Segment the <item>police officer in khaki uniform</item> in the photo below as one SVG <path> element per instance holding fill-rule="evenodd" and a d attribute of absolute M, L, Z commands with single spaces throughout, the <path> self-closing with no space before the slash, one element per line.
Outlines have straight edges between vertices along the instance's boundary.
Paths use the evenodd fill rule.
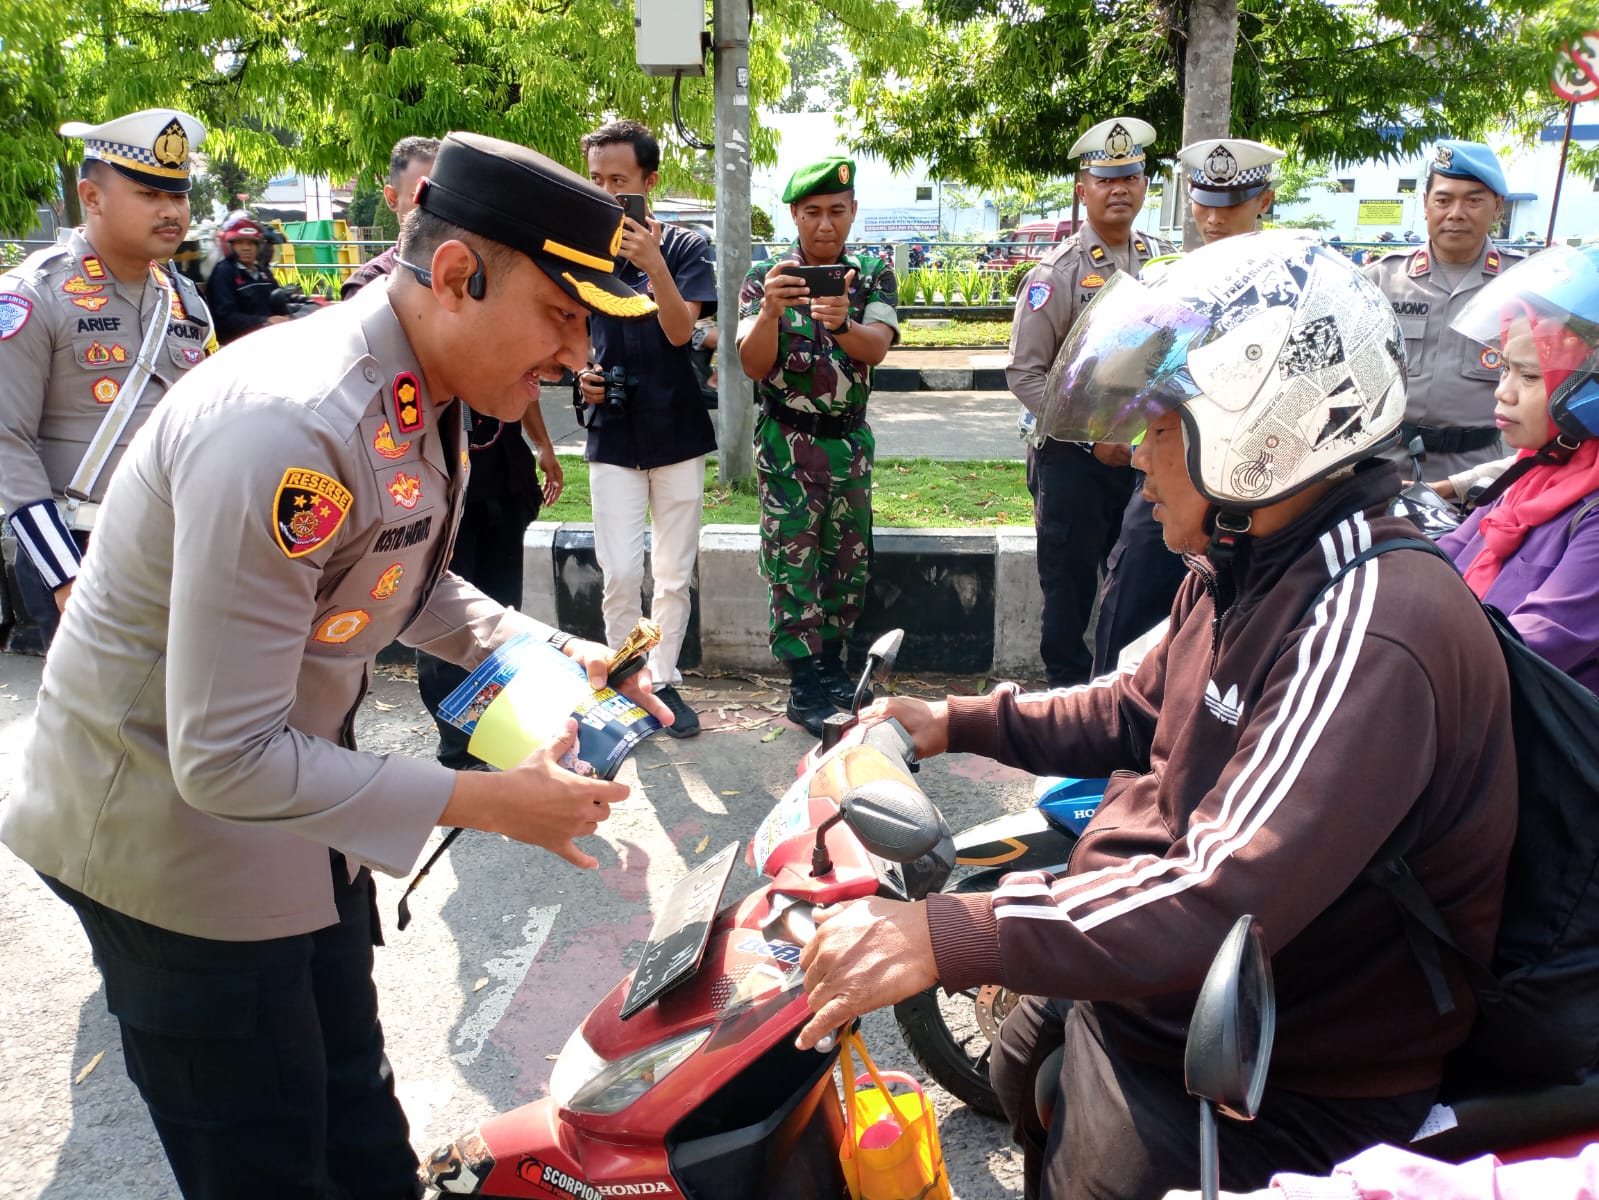
<path fill-rule="evenodd" d="M 627 788 L 560 768 L 576 737 L 574 722 L 522 765 L 505 773 L 453 772 L 430 760 L 358 752 L 352 726 L 378 650 L 395 639 L 471 668 L 518 632 L 549 639 L 603 681 L 605 651 L 499 605 L 447 571 L 469 465 L 463 404 L 514 424 L 545 379 L 586 362 L 588 310 L 642 318 L 654 309 L 613 274 L 623 212 L 606 194 L 541 155 L 488 137 L 450 134 L 400 236 L 400 275 L 313 319 L 270 327 L 231 347 L 184 380 L 136 437 L 101 506 L 95 541 L 47 662 L 20 781 L 4 809 L 0 838 L 79 913 L 106 981 L 107 1004 L 121 1024 L 129 1072 L 143 1094 L 185 1197 L 416 1197 L 416 1164 L 384 1054 L 371 971 L 376 928 L 370 868 L 403 875 L 438 824 L 488 830 L 549 849 L 582 868 L 597 865 L 572 839 L 592 833 Z M 647 692 L 648 674 L 630 691 L 668 724 L 671 715 Z"/>
<path fill-rule="evenodd" d="M 204 358 L 211 335 L 211 317 L 195 285 L 169 261 L 189 231 L 190 154 L 206 135 L 199 120 L 173 109 L 150 109 L 94 126 L 69 122 L 60 133 L 84 141 L 84 164 L 78 191 L 87 222 L 0 277 L 0 504 L 9 515 L 19 548 L 16 570 L 23 602 L 48 641 L 73 586 L 104 490 L 128 442 L 166 391 Z"/>
<path fill-rule="evenodd" d="M 1131 229 L 1147 194 L 1144 145 L 1154 140 L 1155 131 L 1146 121 L 1118 116 L 1091 127 L 1071 148 L 1070 155 L 1081 160 L 1076 189 L 1087 215 L 1087 222 L 1030 270 L 1018 291 L 1006 375 L 1010 388 L 1024 406 L 1023 427 L 1029 436 L 1027 482 L 1035 503 L 1038 572 L 1043 595 L 1041 655 L 1050 687 L 1069 686 L 1088 679 L 1092 660 L 1084 640 L 1100 572 L 1118 536 L 1121 518 L 1135 483 L 1127 445 L 1068 443 L 1032 437 L 1030 431 L 1042 405 L 1045 378 L 1076 317 L 1117 269 L 1137 273 L 1150 258 L 1174 252 L 1170 243 Z"/>
<path fill-rule="evenodd" d="M 1501 372 L 1500 355 L 1452 329 L 1452 321 L 1480 287 L 1524 256 L 1518 251 L 1493 246 L 1489 235 L 1502 216 L 1507 186 L 1499 161 L 1488 146 L 1476 142 L 1439 141 L 1426 180 L 1424 202 L 1429 238 L 1421 247 L 1393 252 L 1364 269 L 1392 302 L 1405 336 L 1407 363 L 1407 408 L 1399 443 L 1384 456 L 1409 467 L 1407 446 L 1419 435 L 1426 453 L 1426 478 L 1438 479 L 1499 458 L 1506 453 L 1493 419 L 1494 394 Z"/>
<path fill-rule="evenodd" d="M 1187 568 L 1183 558 L 1167 549 L 1160 524 L 1154 518 L 1153 505 L 1142 496 L 1141 476 L 1123 514 L 1118 540 L 1109 557 L 1099 596 L 1099 610 L 1094 632 L 1094 676 L 1114 670 L 1123 649 L 1165 621 Z M 1284 152 L 1247 138 L 1208 139 L 1182 147 L 1175 157 L 1186 173 L 1191 212 L 1205 244 L 1254 231 L 1274 201 L 1273 165 Z"/>

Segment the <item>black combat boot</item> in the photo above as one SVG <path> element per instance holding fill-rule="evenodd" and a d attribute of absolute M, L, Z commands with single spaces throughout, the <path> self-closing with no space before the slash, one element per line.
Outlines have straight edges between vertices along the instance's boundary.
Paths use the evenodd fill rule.
<path fill-rule="evenodd" d="M 821 738 L 823 723 L 835 710 L 819 674 L 817 660 L 811 657 L 788 661 L 792 681 L 790 697 L 785 708 L 788 718 L 816 737 Z"/>
<path fill-rule="evenodd" d="M 849 711 L 853 701 L 856 683 L 845 670 L 842 657 L 843 647 L 842 639 L 823 642 L 821 654 L 817 659 L 818 672 L 822 685 L 830 699 L 843 711 Z M 869 704 L 874 698 L 869 688 L 863 698 L 863 704 Z"/>

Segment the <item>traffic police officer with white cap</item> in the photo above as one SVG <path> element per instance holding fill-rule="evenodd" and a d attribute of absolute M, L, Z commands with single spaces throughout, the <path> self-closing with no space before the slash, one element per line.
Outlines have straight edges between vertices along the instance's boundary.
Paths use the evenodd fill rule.
<path fill-rule="evenodd" d="M 1174 252 L 1169 243 L 1131 229 L 1147 194 L 1144 146 L 1157 136 L 1150 124 L 1132 117 L 1115 117 L 1091 127 L 1071 148 L 1070 155 L 1081 160 L 1076 187 L 1088 220 L 1028 273 L 1018 290 L 1006 375 L 1010 388 L 1024 406 L 1024 430 L 1042 408 L 1045 378 L 1075 319 L 1117 269 L 1137 273 L 1150 258 Z M 1030 438 L 1026 479 L 1035 503 L 1038 569 L 1043 598 L 1041 656 L 1051 687 L 1081 683 L 1090 676 L 1091 658 L 1084 640 L 1100 571 L 1117 538 L 1121 518 L 1134 484 L 1130 446 L 1108 443 L 1090 445 Z"/>
<path fill-rule="evenodd" d="M 537 393 L 537 382 L 587 362 L 587 311 L 643 318 L 655 308 L 614 274 L 623 210 L 604 192 L 539 154 L 489 137 L 450 134 L 399 236 L 399 274 L 314 319 L 270 327 L 229 348 L 182 381 L 133 442 L 104 499 L 94 544 L 47 661 L 20 781 L 4 808 L 0 837 L 79 913 L 106 982 L 107 1005 L 120 1021 L 129 1072 L 143 1094 L 185 1197 L 416 1197 L 416 1163 L 384 1053 L 371 970 L 376 927 L 371 869 L 405 874 L 436 825 L 483 829 L 546 848 L 583 868 L 597 865 L 572 839 L 592 833 L 627 787 L 566 771 L 557 761 L 575 745 L 573 721 L 523 764 L 504 773 L 453 772 L 430 760 L 358 752 L 352 730 L 379 649 L 395 639 L 471 668 L 516 633 L 549 640 L 603 682 L 607 652 L 496 603 L 447 571 L 469 465 L 463 406 L 515 423 Z M 643 674 L 623 686 L 669 725 Z"/>
<path fill-rule="evenodd" d="M 1118 541 L 1108 560 L 1095 629 L 1093 675 L 1098 676 L 1114 668 L 1122 649 L 1164 621 L 1187 569 L 1182 559 L 1166 547 L 1162 531 L 1140 489 L 1136 487 L 1123 515 Z M 1206 244 L 1234 235 L 1254 232 L 1275 199 L 1271 168 L 1284 152 L 1249 139 L 1219 138 L 1192 143 L 1177 152 L 1178 163 L 1185 168 L 1193 219 Z"/>
<path fill-rule="evenodd" d="M 1365 269 L 1391 301 L 1405 335 L 1407 364 L 1407 407 L 1399 443 L 1384 456 L 1408 464 L 1406 446 L 1419 435 L 1426 452 L 1427 478 L 1440 478 L 1501 457 L 1506 453 L 1493 420 L 1494 394 L 1501 372 L 1499 353 L 1461 335 L 1451 324 L 1479 288 L 1523 257 L 1520 252 L 1492 245 L 1490 233 L 1501 217 L 1507 186 L 1499 161 L 1489 146 L 1474 142 L 1441 141 L 1429 166 L 1424 202 L 1429 238 L 1421 247 L 1393 252 Z"/>
<path fill-rule="evenodd" d="M 169 262 L 188 232 L 191 152 L 206 136 L 200 121 L 174 109 L 149 109 L 94 126 L 79 122 L 62 125 L 61 134 L 84 141 L 84 168 L 77 188 L 87 222 L 0 276 L 0 503 L 10 518 L 19 548 L 16 570 L 24 604 L 48 640 L 72 588 L 105 486 L 130 439 L 166 392 L 205 357 L 212 321 L 195 285 Z"/>

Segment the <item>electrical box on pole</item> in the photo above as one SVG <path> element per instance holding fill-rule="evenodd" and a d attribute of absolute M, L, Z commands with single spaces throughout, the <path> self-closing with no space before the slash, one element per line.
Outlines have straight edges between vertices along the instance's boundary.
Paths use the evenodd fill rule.
<path fill-rule="evenodd" d="M 701 76 L 705 75 L 704 56 L 707 45 L 705 0 L 635 0 L 636 62 L 646 75 L 668 77 L 678 75 Z"/>

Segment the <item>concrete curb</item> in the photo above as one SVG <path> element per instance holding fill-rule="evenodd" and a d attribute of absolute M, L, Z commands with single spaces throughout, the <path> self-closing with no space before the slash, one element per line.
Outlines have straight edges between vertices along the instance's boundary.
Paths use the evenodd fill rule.
<path fill-rule="evenodd" d="M 879 529 L 874 533 L 873 564 L 865 613 L 848 640 L 861 649 L 886 628 L 905 628 L 907 637 L 900 658 L 901 669 L 934 673 L 1035 677 L 1039 674 L 1040 600 L 1033 529 L 1007 527 L 995 529 Z M 695 608 L 680 661 L 683 666 L 717 670 L 770 670 L 773 666 L 768 640 L 768 596 L 758 569 L 759 535 L 756 526 L 708 525 L 702 529 L 694 593 Z M 524 611 L 569 631 L 601 637 L 600 598 L 602 579 L 593 558 L 592 523 L 539 522 L 530 527 L 524 541 Z"/>
<path fill-rule="evenodd" d="M 1038 677 L 1041 600 L 1037 576 L 1035 533 L 1028 527 L 986 529 L 876 529 L 872 566 L 865 613 L 849 636 L 850 646 L 862 649 L 884 630 L 898 627 L 907 631 L 899 667 L 914 672 L 1028 678 Z M 768 640 L 768 592 L 758 570 L 759 534 L 757 526 L 714 524 L 702 527 L 690 623 L 680 660 L 684 667 L 736 671 L 773 671 Z M 581 636 L 603 640 L 602 577 L 594 557 L 592 523 L 535 522 L 525 533 L 523 611 Z M 0 604 L 8 652 L 39 654 L 38 630 L 16 604 L 14 580 L 9 582 Z M 646 534 L 645 602 L 652 591 Z M 4 538 L 5 563 L 14 561 L 15 540 Z M 408 661 L 411 652 L 402 648 L 385 658 Z"/>

